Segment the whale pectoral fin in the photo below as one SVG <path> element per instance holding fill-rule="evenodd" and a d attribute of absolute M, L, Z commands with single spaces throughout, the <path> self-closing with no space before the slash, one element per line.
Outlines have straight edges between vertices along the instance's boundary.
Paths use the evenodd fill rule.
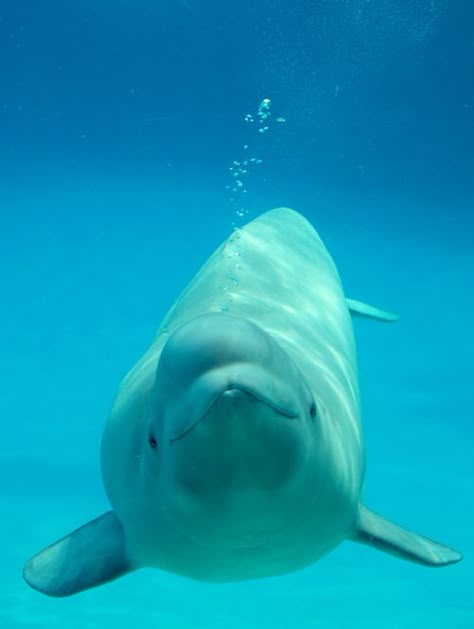
<path fill-rule="evenodd" d="M 436 567 L 448 565 L 459 561 L 463 558 L 459 552 L 410 531 L 402 528 L 372 512 L 360 504 L 359 509 L 358 524 L 355 534 L 351 537 L 352 541 L 368 545 L 384 552 L 392 554 L 400 558 L 428 566 Z"/>
<path fill-rule="evenodd" d="M 23 575 L 27 583 L 33 588 L 50 596 L 62 597 L 71 595 L 99 585 L 119 577 L 136 568 L 128 559 L 125 547 L 125 537 L 122 525 L 113 511 L 109 511 L 46 548 L 29 560 L 24 567 Z"/>
<path fill-rule="evenodd" d="M 352 316 L 357 316 L 377 320 L 383 322 L 395 322 L 400 319 L 399 315 L 387 312 L 359 301 L 347 298 L 346 299 L 347 305 Z"/>

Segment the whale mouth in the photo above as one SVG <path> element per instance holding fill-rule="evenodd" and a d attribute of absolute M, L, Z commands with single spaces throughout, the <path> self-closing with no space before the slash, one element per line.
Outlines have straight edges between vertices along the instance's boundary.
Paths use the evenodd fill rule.
<path fill-rule="evenodd" d="M 196 420 L 192 422 L 177 434 L 170 437 L 169 440 L 171 443 L 181 439 L 194 429 L 206 416 L 215 404 L 224 396 L 228 394 L 234 396 L 239 396 L 242 394 L 256 401 L 264 404 L 273 410 L 279 415 L 288 419 L 293 420 L 298 417 L 298 412 L 289 406 L 285 406 L 268 397 L 257 392 L 245 385 L 231 383 L 212 398 L 202 414 Z"/>

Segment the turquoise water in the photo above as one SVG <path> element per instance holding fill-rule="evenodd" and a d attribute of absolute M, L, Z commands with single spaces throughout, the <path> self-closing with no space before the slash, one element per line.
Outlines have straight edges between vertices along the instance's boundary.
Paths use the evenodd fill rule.
<path fill-rule="evenodd" d="M 472 38 L 468 26 L 473 11 L 469 3 L 428 2 L 276 2 L 227 3 L 184 1 L 93 4 L 6 2 L 0 4 L 2 48 L 0 231 L 0 315 L 2 412 L 0 458 L 2 484 L 0 529 L 4 554 L 0 567 L 0 621 L 2 627 L 169 627 L 474 628 L 472 537 L 474 475 L 472 457 L 474 262 L 473 176 L 474 110 Z M 172 301 L 240 217 L 235 212 L 243 208 L 247 219 L 279 204 L 296 208 L 314 223 L 336 261 L 348 296 L 400 313 L 401 321 L 394 326 L 355 320 L 367 456 L 365 503 L 385 516 L 464 552 L 463 563 L 435 571 L 346 542 L 313 567 L 288 576 L 230 585 L 203 584 L 147 569 L 67 600 L 48 599 L 28 588 L 20 576 L 25 558 L 108 508 L 100 479 L 98 452 L 102 428 L 120 379 L 145 350 Z M 232 161 L 242 162 L 247 153 L 263 161 L 243 176 L 247 196 L 231 200 Z M 272 115 L 268 131 L 259 134 L 258 107 L 264 97 L 271 98 Z"/>

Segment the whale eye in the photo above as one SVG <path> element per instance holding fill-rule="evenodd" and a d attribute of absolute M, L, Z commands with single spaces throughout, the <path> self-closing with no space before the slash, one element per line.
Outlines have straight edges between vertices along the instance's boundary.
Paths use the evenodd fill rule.
<path fill-rule="evenodd" d="M 156 449 L 157 445 L 157 441 L 155 437 L 152 435 L 150 435 L 149 438 L 149 444 L 152 449 Z"/>
<path fill-rule="evenodd" d="M 310 417 L 313 419 L 315 419 L 316 415 L 316 405 L 314 401 L 313 402 L 310 407 L 309 414 L 310 412 Z"/>

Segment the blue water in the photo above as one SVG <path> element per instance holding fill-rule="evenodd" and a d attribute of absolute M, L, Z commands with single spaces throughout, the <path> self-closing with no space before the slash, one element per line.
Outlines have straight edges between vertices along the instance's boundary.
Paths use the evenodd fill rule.
<path fill-rule="evenodd" d="M 474 518 L 473 410 L 474 332 L 474 41 L 471 29 L 474 7 L 468 0 L 233 1 L 202 0 L 83 2 L 4 0 L 0 4 L 0 390 L 2 405 L 0 444 L 1 511 L 0 620 L 1 628 L 42 627 L 310 628 L 445 629 L 474 627 L 472 522 Z M 346 543 L 311 568 L 283 577 L 230 585 L 203 584 L 147 569 L 67 600 L 48 599 L 27 587 L 21 576 L 24 560 L 47 544 L 109 508 L 101 484 L 98 453 L 102 428 L 120 379 L 145 350 L 173 299 L 234 225 L 281 204 L 298 209 L 316 226 L 336 261 L 348 296 L 401 313 L 401 322 L 392 326 L 356 320 L 364 428 L 368 457 L 365 502 L 385 516 L 464 552 L 463 563 L 435 571 Z M 240 178 L 247 193 L 233 193 L 232 163 L 257 158 Z M 271 115 L 264 133 L 257 109 L 263 98 L 271 99 Z"/>

